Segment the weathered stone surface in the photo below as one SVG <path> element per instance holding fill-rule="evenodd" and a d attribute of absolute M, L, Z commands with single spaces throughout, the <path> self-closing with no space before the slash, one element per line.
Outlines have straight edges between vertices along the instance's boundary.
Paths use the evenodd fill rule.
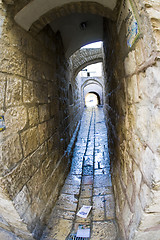
<path fill-rule="evenodd" d="M 21 130 L 23 130 L 26 125 L 27 121 L 27 111 L 25 107 L 23 106 L 20 106 L 16 107 L 8 108 L 6 112 L 5 111 L 5 116 L 6 132 L 5 130 L 4 135 L 8 135 L 12 133 L 16 133 Z"/>
<path fill-rule="evenodd" d="M 135 55 L 135 51 L 134 50 L 130 52 L 129 52 L 128 56 L 125 60 L 124 65 L 125 63 L 125 69 L 126 75 L 130 75 L 134 73 L 136 69 L 136 62 Z"/>
<path fill-rule="evenodd" d="M 38 134 L 38 128 L 36 127 L 32 127 L 34 128 L 31 128 L 27 130 L 22 133 L 21 132 L 21 137 L 23 152 L 25 157 L 31 153 L 38 148 L 39 143 Z"/>
<path fill-rule="evenodd" d="M 61 210 L 62 209 L 73 211 L 76 211 L 77 203 L 78 202 L 76 198 L 75 199 L 74 195 L 61 194 L 59 199 L 57 203 L 57 204 Z"/>
<path fill-rule="evenodd" d="M 23 85 L 23 99 L 24 103 L 32 103 L 35 99 L 34 93 L 33 82 L 31 81 L 25 81 Z"/>
<path fill-rule="evenodd" d="M 0 86 L 0 103 L 1 107 L 0 108 L 3 108 L 4 107 L 4 103 L 5 89 L 6 79 L 5 81 L 5 76 L 1 74 L 0 77 L 1 77 Z"/>
<path fill-rule="evenodd" d="M 43 82 L 33 82 L 34 90 L 34 94 L 36 102 L 40 104 L 43 103 L 48 103 L 48 89 L 47 84 L 44 80 Z"/>
<path fill-rule="evenodd" d="M 41 81 L 42 79 L 43 73 L 42 66 L 41 66 L 39 61 L 37 60 L 31 59 L 33 58 L 28 58 L 27 61 L 27 77 L 29 80 L 36 81 Z"/>
<path fill-rule="evenodd" d="M 129 206 L 126 200 L 124 207 L 123 214 L 123 216 L 122 214 L 124 225 L 125 225 L 125 229 L 127 229 L 129 225 L 133 215 L 133 213 L 131 213 Z"/>
<path fill-rule="evenodd" d="M 116 228 L 113 222 L 108 221 L 106 222 L 93 222 L 93 229 L 92 231 L 91 240 L 104 239 L 106 239 L 115 240 L 117 236 L 116 232 Z"/>
<path fill-rule="evenodd" d="M 39 108 L 39 114 L 40 122 L 43 122 L 49 119 L 50 115 L 49 110 L 49 105 L 47 104 L 43 104 L 45 105 L 40 105 Z"/>
<path fill-rule="evenodd" d="M 40 144 L 42 144 L 46 139 L 47 141 L 48 135 L 48 127 L 47 122 L 43 122 L 45 123 L 42 123 L 38 125 L 39 139 Z"/>
<path fill-rule="evenodd" d="M 135 75 L 131 76 L 133 77 L 127 79 L 127 83 L 128 87 L 127 85 L 128 96 L 127 94 L 128 99 L 128 103 L 134 103 L 139 102 L 140 99 L 139 98 L 138 84 L 137 80 L 137 76 Z"/>
<path fill-rule="evenodd" d="M 62 189 L 62 193 L 67 194 L 74 194 L 79 195 L 80 187 L 72 185 L 66 184 L 65 184 Z"/>
<path fill-rule="evenodd" d="M 137 43 L 135 49 L 135 56 L 137 65 L 139 66 L 144 63 L 145 59 L 144 57 L 144 53 L 143 50 L 144 52 L 143 47 L 143 41 L 141 38 Z"/>
<path fill-rule="evenodd" d="M 61 239 L 66 239 L 70 232 L 72 227 L 72 221 L 70 220 L 59 218 L 55 219 L 54 217 L 54 221 L 51 227 L 51 231 L 49 235 L 45 237 L 45 232 L 44 235 L 43 234 L 44 238 L 45 239 L 47 240 L 52 239 L 58 240 Z M 47 234 L 47 231 L 46 232 Z"/>
<path fill-rule="evenodd" d="M 13 205 L 13 202 L 5 195 L 1 192 L 0 195 L 0 203 L 1 221 L 3 218 L 3 222 L 0 223 L 0 226 L 3 228 L 0 228 L 0 236 L 5 238 L 1 238 L 5 240 L 7 239 L 10 240 L 13 235 L 14 235 L 14 238 L 12 239 L 27 239 L 25 240 L 33 239 L 31 234 L 27 229 L 27 227 L 25 223 L 23 223 L 15 209 Z M 7 231 L 3 230 L 6 229 Z M 13 225 L 14 227 L 14 228 L 12 227 Z"/>
<path fill-rule="evenodd" d="M 8 73 L 15 74 L 25 77 L 26 75 L 26 60 L 24 55 L 20 52 L 12 48 L 5 47 L 7 48 L 1 48 L 0 51 L 0 61 L 1 59 L 0 71 Z"/>
<path fill-rule="evenodd" d="M 28 109 L 29 122 L 29 126 L 30 125 L 32 126 L 37 125 L 38 122 L 39 124 L 39 122 L 38 107 L 32 107 Z"/>
<path fill-rule="evenodd" d="M 113 194 L 109 194 L 104 197 L 105 211 L 105 215 L 107 220 L 111 219 L 115 219 L 115 205 L 114 196 Z"/>
<path fill-rule="evenodd" d="M 93 221 L 98 221 L 103 220 L 101 221 L 105 220 L 104 205 L 104 199 L 105 201 L 104 197 L 98 196 L 94 197 L 93 198 L 93 208 L 92 212 L 93 216 Z"/>
<path fill-rule="evenodd" d="M 140 199 L 143 210 L 144 209 L 150 204 L 151 200 L 151 193 L 149 187 L 145 184 L 144 183 L 141 187 L 140 194 Z"/>
<path fill-rule="evenodd" d="M 19 240 L 21 239 L 14 234 L 1 228 L 0 229 L 0 238 L 3 240 Z"/>
<path fill-rule="evenodd" d="M 134 163 L 133 164 L 133 173 L 135 184 L 135 189 L 134 190 L 136 195 L 138 195 L 140 189 L 142 178 L 142 174 L 138 166 Z"/>
<path fill-rule="evenodd" d="M 6 99 L 6 106 L 11 106 L 18 105 L 22 104 L 22 80 L 19 78 L 9 78 L 8 76 L 7 82 Z"/>
<path fill-rule="evenodd" d="M 1 164 L 0 165 L 1 173 L 7 173 L 17 162 L 21 160 L 22 156 L 22 151 L 20 143 L 20 140 L 18 134 L 16 134 L 11 137 L 10 137 L 5 141 L 3 143 L 2 142 L 0 147 L 1 151 L 1 156 L 0 154 L 1 160 L 0 159 Z"/>
<path fill-rule="evenodd" d="M 94 188 L 94 193 L 92 193 L 96 196 L 99 195 L 103 196 L 104 195 L 111 194 L 113 192 L 112 187 L 101 187 L 99 188 Z"/>
<path fill-rule="evenodd" d="M 66 180 L 65 183 L 67 184 L 71 184 L 79 186 L 81 181 L 81 175 L 69 175 Z"/>
<path fill-rule="evenodd" d="M 82 185 L 81 192 L 81 197 L 84 198 L 88 198 L 92 196 L 92 192 L 93 190 L 92 185 Z"/>
<path fill-rule="evenodd" d="M 147 146 L 146 149 L 143 151 L 143 155 L 141 159 L 140 165 L 141 171 L 143 175 L 143 177 L 150 187 L 153 181 L 153 174 L 155 166 L 154 155 L 152 151 Z M 152 164 L 149 163 L 152 162 Z"/>
<path fill-rule="evenodd" d="M 24 185 L 24 186 L 20 192 L 18 193 L 14 199 L 14 205 L 16 209 L 20 216 L 24 216 L 23 215 L 27 209 L 31 201 L 31 199 L 29 191 L 26 185 Z"/>

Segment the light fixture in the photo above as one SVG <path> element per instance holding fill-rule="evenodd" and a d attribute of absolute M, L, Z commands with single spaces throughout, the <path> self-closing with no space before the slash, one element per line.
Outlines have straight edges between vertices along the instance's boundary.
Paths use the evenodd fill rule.
<path fill-rule="evenodd" d="M 87 21 L 83 21 L 85 22 L 81 22 L 80 25 L 80 29 L 82 30 L 86 30 L 87 26 Z"/>

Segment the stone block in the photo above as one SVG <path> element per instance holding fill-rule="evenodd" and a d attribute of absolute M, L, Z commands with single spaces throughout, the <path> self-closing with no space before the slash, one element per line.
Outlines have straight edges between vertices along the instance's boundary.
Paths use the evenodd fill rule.
<path fill-rule="evenodd" d="M 1 78 L 0 83 L 0 107 L 1 105 L 0 109 L 4 107 L 4 100 L 5 92 L 6 78 L 4 74 L 0 74 L 0 80 Z"/>
<path fill-rule="evenodd" d="M 57 95 L 57 87 L 55 83 L 53 82 L 48 82 L 48 96 L 49 102 L 52 102 L 55 97 L 56 99 Z"/>
<path fill-rule="evenodd" d="M 126 193 L 128 200 L 130 204 L 131 207 L 133 195 L 134 194 L 133 190 L 133 186 L 132 179 L 131 180 L 130 176 L 128 176 L 128 183 L 126 187 Z"/>
<path fill-rule="evenodd" d="M 23 99 L 24 103 L 32 103 L 35 99 L 33 84 L 33 82 L 31 81 L 25 81 L 23 85 Z"/>
<path fill-rule="evenodd" d="M 141 153 L 141 159 L 139 165 L 140 163 L 140 167 L 143 177 L 149 186 L 151 186 L 153 183 L 154 175 L 153 177 L 155 165 L 155 157 L 153 153 L 149 147 L 146 147 L 144 151 L 142 152 Z"/>
<path fill-rule="evenodd" d="M 138 83 L 139 87 L 139 94 L 141 98 L 142 99 L 152 101 L 156 101 L 156 99 L 159 93 L 160 89 L 158 77 L 160 73 L 160 72 L 159 68 L 160 64 L 157 62 L 156 66 L 149 67 L 146 71 L 146 73 L 140 73 L 139 75 L 139 79 Z M 147 102 L 146 104 L 148 104 Z"/>
<path fill-rule="evenodd" d="M 45 123 L 42 123 L 38 125 L 39 137 L 40 144 L 41 144 L 45 141 L 47 140 L 48 136 L 48 127 L 47 122 L 43 122 Z"/>
<path fill-rule="evenodd" d="M 27 61 L 27 79 L 34 81 L 41 81 L 43 76 L 43 72 L 42 67 L 40 63 L 40 61 L 30 58 L 28 58 Z"/>
<path fill-rule="evenodd" d="M 6 188 L 11 196 L 14 197 L 19 193 L 22 188 L 29 180 L 33 175 L 38 168 L 39 168 L 42 163 L 46 158 L 47 151 L 46 147 L 48 147 L 44 144 L 28 157 L 26 158 L 13 169 L 7 176 L 2 179 L 2 183 L 4 184 L 4 188 Z"/>
<path fill-rule="evenodd" d="M 43 175 L 44 175 L 46 179 L 50 177 L 52 173 L 56 168 L 56 167 L 58 160 L 56 154 L 54 155 L 55 154 L 51 155 L 45 159 L 45 160 L 42 164 L 42 169 Z"/>
<path fill-rule="evenodd" d="M 38 148 L 39 144 L 38 133 L 38 128 L 36 127 L 32 127 L 34 128 L 31 128 L 27 130 L 22 133 L 21 134 L 21 139 L 23 151 L 25 157 L 31 153 Z"/>
<path fill-rule="evenodd" d="M 67 237 L 70 233 L 72 229 L 72 221 L 70 220 L 59 218 L 55 219 L 55 217 L 49 234 L 47 234 L 47 230 L 47 228 L 45 233 L 44 231 L 43 237 L 47 240 L 52 239 L 57 240 L 62 239 L 66 239 Z M 47 235 L 45 236 L 46 233 Z"/>
<path fill-rule="evenodd" d="M 155 231 L 158 230 L 160 231 L 159 223 L 160 213 L 158 213 L 152 212 L 154 213 L 150 213 L 148 214 L 144 213 L 140 224 L 139 228 L 141 232 L 147 232 L 155 230 Z"/>
<path fill-rule="evenodd" d="M 128 99 L 127 99 L 129 103 L 136 103 L 140 101 L 139 96 L 138 86 L 137 81 L 137 77 L 138 76 L 134 75 L 132 77 L 127 79 L 127 90 L 128 96 L 127 94 Z"/>
<path fill-rule="evenodd" d="M 135 184 L 134 193 L 136 195 L 138 195 L 139 192 L 142 179 L 142 174 L 138 166 L 134 163 L 133 164 L 133 175 Z"/>
<path fill-rule="evenodd" d="M 45 105 L 39 105 L 39 116 L 40 122 L 43 122 L 49 120 L 50 117 L 49 106 L 48 104 L 43 104 Z"/>
<path fill-rule="evenodd" d="M 140 224 L 141 219 L 143 214 L 143 212 L 140 201 L 139 200 L 139 196 L 135 196 L 135 198 L 133 204 L 133 208 L 134 210 L 133 215 L 131 212 L 132 216 L 132 219 L 130 223 L 129 230 L 128 234 L 130 239 L 134 239 L 135 233 L 135 229 L 139 229 L 138 228 Z"/>
<path fill-rule="evenodd" d="M 111 221 L 106 221 L 108 222 L 93 222 L 93 225 L 91 237 L 92 240 L 96 240 L 101 239 L 101 236 L 103 236 L 103 239 L 115 240 L 117 236 L 117 232 L 115 224 Z"/>
<path fill-rule="evenodd" d="M 109 194 L 105 196 L 104 199 L 105 209 L 106 213 L 105 213 L 107 221 L 108 220 L 115 219 L 115 205 L 114 196 L 113 194 Z"/>
<path fill-rule="evenodd" d="M 29 191 L 30 195 L 33 201 L 34 199 L 35 198 L 36 198 L 38 193 L 42 187 L 45 182 L 47 178 L 48 177 L 44 174 L 43 173 L 41 166 L 40 169 L 38 169 L 27 183 L 27 187 Z"/>
<path fill-rule="evenodd" d="M 24 129 L 27 123 L 27 111 L 25 107 L 23 106 L 18 106 L 16 107 L 8 108 L 6 112 L 5 113 L 5 119 L 6 129 L 3 134 L 5 135 L 5 136 L 10 134 L 17 133 L 19 131 Z"/>
<path fill-rule="evenodd" d="M 5 47 L 0 49 L 0 59 L 1 63 L 0 67 L 0 71 L 13 74 L 18 75 L 25 77 L 26 75 L 26 61 L 25 57 L 21 52 L 16 50 L 13 48 L 7 48 Z"/>
<path fill-rule="evenodd" d="M 151 196 L 152 196 L 150 188 L 145 184 L 142 184 L 140 191 L 140 195 L 139 193 L 141 205 L 143 210 L 145 210 L 146 207 L 149 206 L 150 202 L 151 204 Z"/>
<path fill-rule="evenodd" d="M 151 114 L 151 110 L 147 104 L 143 105 L 138 105 L 137 112 L 135 118 L 136 116 L 136 132 L 139 137 L 140 138 L 142 142 L 147 141 L 149 137 L 149 129 Z"/>
<path fill-rule="evenodd" d="M 28 109 L 29 123 L 30 126 L 38 125 L 39 123 L 39 122 L 38 107 L 34 106 L 36 107 L 32 107 Z"/>
<path fill-rule="evenodd" d="M 136 69 L 136 63 L 135 54 L 135 50 L 134 50 L 130 52 L 129 53 L 127 59 L 126 57 L 124 63 L 125 67 L 125 71 L 126 75 L 130 75 L 134 74 L 134 73 Z"/>
<path fill-rule="evenodd" d="M 122 214 L 123 221 L 124 223 L 125 229 L 127 229 L 129 225 L 131 220 L 132 220 L 133 214 L 130 209 L 128 204 L 126 200 Z"/>
<path fill-rule="evenodd" d="M 137 65 L 139 66 L 143 64 L 145 60 L 144 56 L 143 45 L 143 40 L 141 39 L 136 43 L 135 50 L 135 56 Z"/>
<path fill-rule="evenodd" d="M 3 174 L 9 172 L 12 167 L 19 161 L 21 160 L 22 156 L 22 151 L 20 143 L 19 135 L 17 134 L 14 135 L 8 138 L 3 142 L 2 142 L 0 147 L 1 151 L 0 159 L 1 157 L 0 164 L 1 162 L 0 167 L 1 171 Z"/>
<path fill-rule="evenodd" d="M 97 197 L 93 197 L 93 210 L 92 208 L 93 221 L 103 221 L 105 220 L 104 203 L 105 202 L 104 199 L 105 201 L 104 197 L 100 196 L 95 196 Z"/>
<path fill-rule="evenodd" d="M 78 201 L 75 197 L 74 195 L 62 194 L 61 194 L 57 202 L 57 205 L 59 208 L 60 209 L 68 210 L 74 212 L 72 211 L 76 211 Z"/>
<path fill-rule="evenodd" d="M 143 240 L 141 239 L 146 240 L 151 240 L 149 239 L 155 240 L 159 239 L 160 233 L 160 231 L 158 227 L 157 228 L 153 228 L 153 230 L 149 231 L 142 232 L 140 231 L 136 231 L 136 233 L 133 239 L 134 240 Z"/>
<path fill-rule="evenodd" d="M 16 78 L 10 77 L 8 77 L 7 82 L 6 99 L 6 106 L 8 106 L 21 105 L 22 103 L 22 80 L 20 78 L 14 77 Z"/>
<path fill-rule="evenodd" d="M 160 196 L 160 192 L 159 188 L 155 190 L 151 190 L 151 203 L 145 208 L 145 212 L 150 213 L 148 214 L 152 213 L 156 213 L 160 215 L 160 207 L 159 202 Z"/>
<path fill-rule="evenodd" d="M 49 155 L 53 150 L 59 149 L 59 135 L 57 131 L 53 136 L 49 138 L 48 143 L 48 151 Z"/>
<path fill-rule="evenodd" d="M 31 202 L 31 199 L 29 191 L 26 185 L 25 184 L 21 191 L 17 194 L 13 201 L 14 203 L 14 205 L 16 209 L 20 216 L 21 218 L 25 212 L 26 211 L 28 207 Z"/>
<path fill-rule="evenodd" d="M 153 33 L 156 44 L 156 47 L 159 52 L 160 50 L 160 30 L 154 30 L 154 33 Z"/>
<path fill-rule="evenodd" d="M 142 143 L 137 135 L 133 132 L 132 134 L 132 138 L 128 141 L 127 140 L 127 144 L 126 146 L 128 150 L 129 148 L 129 153 L 136 163 L 138 166 L 139 164 L 139 159 L 141 159 L 141 153 L 145 150 L 145 146 Z"/>
<path fill-rule="evenodd" d="M 45 161 L 48 155 L 47 150 L 47 144 L 45 143 L 41 145 L 31 156 L 32 158 L 32 162 L 33 166 L 37 168 L 38 169 L 41 165 L 43 162 L 44 161 Z"/>
<path fill-rule="evenodd" d="M 42 103 L 48 103 L 48 87 L 46 82 L 45 81 L 41 83 L 35 82 L 33 84 L 34 94 L 36 101 L 36 102 L 41 104 Z"/>

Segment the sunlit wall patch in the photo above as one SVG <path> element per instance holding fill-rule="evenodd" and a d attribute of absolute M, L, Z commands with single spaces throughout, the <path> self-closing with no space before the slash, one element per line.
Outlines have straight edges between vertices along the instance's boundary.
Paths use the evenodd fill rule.
<path fill-rule="evenodd" d="M 0 115 L 0 132 L 6 129 L 4 117 L 3 115 Z"/>

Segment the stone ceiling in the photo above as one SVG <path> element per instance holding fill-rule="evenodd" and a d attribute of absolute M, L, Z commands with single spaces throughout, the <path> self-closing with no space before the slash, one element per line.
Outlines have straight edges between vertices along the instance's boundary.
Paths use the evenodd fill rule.
<path fill-rule="evenodd" d="M 109 18 L 115 21 L 117 10 L 117 0 L 98 0 L 93 2 L 93 0 L 82 0 L 80 1 L 76 0 L 72 1 L 64 0 L 33 0 L 20 10 L 15 16 L 15 20 L 21 27 L 27 31 L 31 30 L 30 31 L 34 33 L 38 33 L 45 25 L 50 24 L 54 32 L 60 31 L 62 37 L 65 50 L 66 57 L 70 56 L 77 50 L 82 46 L 89 43 L 102 40 L 103 24 L 103 17 Z"/>

